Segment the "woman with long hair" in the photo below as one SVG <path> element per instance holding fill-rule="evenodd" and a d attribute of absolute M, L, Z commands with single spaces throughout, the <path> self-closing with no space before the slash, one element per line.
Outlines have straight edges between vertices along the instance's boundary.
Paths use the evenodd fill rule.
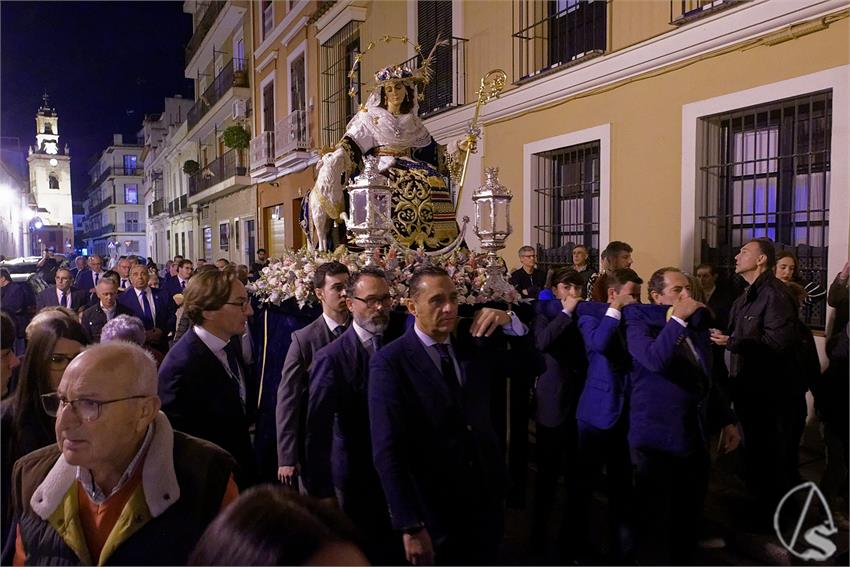
<path fill-rule="evenodd" d="M 793 252 L 786 250 L 776 253 L 776 263 L 774 271 L 776 277 L 790 287 L 793 295 L 797 298 L 801 308 L 808 308 L 815 302 L 821 300 L 826 296 L 826 291 L 815 281 L 806 282 L 801 276 L 798 269 L 799 263 L 796 256 Z"/>
<path fill-rule="evenodd" d="M 41 396 L 55 391 L 67 366 L 82 350 L 86 342 L 82 328 L 73 315 L 57 310 L 35 318 L 27 328 L 28 342 L 25 355 L 19 370 L 18 381 L 14 394 L 3 400 L 0 410 L 2 417 L 2 445 L 3 449 L 2 470 L 2 489 L 4 495 L 10 494 L 12 466 L 17 459 L 33 451 L 55 443 L 55 418 L 48 416 L 42 407 Z M 11 512 L 8 499 L 4 498 L 2 504 L 2 535 L 8 538 L 11 524 Z"/>

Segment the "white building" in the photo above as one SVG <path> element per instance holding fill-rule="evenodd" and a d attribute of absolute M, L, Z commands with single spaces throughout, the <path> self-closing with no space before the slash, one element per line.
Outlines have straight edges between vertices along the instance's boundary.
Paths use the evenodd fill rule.
<path fill-rule="evenodd" d="M 54 247 L 56 252 L 71 252 L 74 244 L 71 186 L 70 153 L 67 143 L 62 149 L 59 142 L 58 114 L 50 104 L 48 95 L 44 93 L 43 102 L 36 115 L 36 145 L 30 147 L 27 159 L 29 170 L 29 203 L 33 208 L 34 213 L 33 224 L 27 235 L 31 240 L 28 247 L 31 254 L 38 255 L 45 247 Z"/>
<path fill-rule="evenodd" d="M 172 245 L 171 216 L 186 216 L 191 223 L 191 212 L 179 212 L 187 207 L 181 207 L 179 197 L 175 206 L 174 200 L 166 201 L 166 195 L 177 194 L 171 187 L 178 176 L 182 175 L 167 158 L 169 152 L 173 147 L 172 143 L 176 131 L 180 130 L 186 119 L 187 113 L 193 104 L 192 100 L 183 99 L 180 95 L 165 98 L 163 113 L 146 116 L 143 123 L 144 149 L 141 155 L 145 172 L 143 184 L 144 202 L 147 213 L 146 233 L 147 243 L 147 256 L 162 264 L 171 256 Z M 189 249 L 186 248 L 186 234 L 181 235 L 183 242 L 175 235 L 175 254 L 178 248 L 185 255 L 193 250 L 192 233 L 190 228 L 188 241 Z"/>
<path fill-rule="evenodd" d="M 24 236 L 27 225 L 27 220 L 25 213 L 30 210 L 26 207 L 27 182 L 14 169 L 0 158 L 0 255 L 10 258 L 20 257 L 28 254 L 25 247 Z"/>
<path fill-rule="evenodd" d="M 115 260 L 122 255 L 144 255 L 148 249 L 145 232 L 146 222 L 146 212 L 142 195 L 143 168 L 141 155 L 144 148 L 141 143 L 132 144 L 124 143 L 122 134 L 113 134 L 113 143 L 102 152 L 101 156 L 89 171 L 92 180 L 85 203 L 86 218 L 84 222 L 86 247 L 90 254 L 98 254 Z"/>

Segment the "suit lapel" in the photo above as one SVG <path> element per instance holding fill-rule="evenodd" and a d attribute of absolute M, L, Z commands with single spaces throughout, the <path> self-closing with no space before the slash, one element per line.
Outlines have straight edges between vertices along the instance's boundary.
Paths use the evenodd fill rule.
<path fill-rule="evenodd" d="M 410 362 L 409 366 L 414 370 L 409 377 L 411 381 L 420 383 L 427 384 L 427 387 L 438 391 L 440 396 L 451 403 L 454 398 L 447 386 L 440 371 L 435 365 L 433 361 L 427 353 L 426 348 L 418 338 L 412 326 L 402 338 L 405 342 L 405 351 Z"/>

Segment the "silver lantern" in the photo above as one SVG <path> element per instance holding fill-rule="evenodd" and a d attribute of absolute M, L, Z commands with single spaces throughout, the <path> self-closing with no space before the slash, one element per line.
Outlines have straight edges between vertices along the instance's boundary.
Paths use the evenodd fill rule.
<path fill-rule="evenodd" d="M 505 266 L 496 253 L 505 247 L 505 241 L 512 231 L 510 220 L 510 203 L 513 195 L 509 189 L 500 183 L 498 176 L 498 168 L 487 168 L 485 172 L 487 181 L 473 194 L 472 199 L 475 205 L 475 233 L 479 237 L 482 249 L 487 252 L 487 279 L 482 289 L 485 294 L 504 297 L 514 289 L 505 278 Z"/>
<path fill-rule="evenodd" d="M 364 159 L 364 169 L 362 173 L 354 178 L 348 186 L 350 203 L 347 227 L 354 235 L 355 244 L 367 250 L 380 248 L 388 244 L 392 227 L 391 210 L 391 190 L 388 179 L 379 173 L 378 166 L 378 158 L 374 156 L 369 156 Z"/>

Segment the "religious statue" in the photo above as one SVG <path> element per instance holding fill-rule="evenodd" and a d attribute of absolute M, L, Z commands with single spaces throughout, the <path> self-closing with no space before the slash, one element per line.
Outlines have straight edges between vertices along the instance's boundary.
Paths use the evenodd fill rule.
<path fill-rule="evenodd" d="M 431 251 L 446 247 L 458 237 L 458 227 L 450 187 L 448 163 L 452 158 L 445 146 L 437 144 L 418 115 L 420 93 L 431 78 L 432 51 L 417 69 L 395 65 L 380 70 L 375 76 L 376 84 L 367 101 L 348 123 L 345 133 L 332 152 L 325 154 L 317 164 L 318 176 L 308 200 L 315 241 L 320 250 L 325 250 L 330 220 L 346 220 L 343 193 L 344 185 L 362 169 L 364 156 L 377 156 L 379 172 L 388 178 L 392 189 L 393 238 L 403 246 Z"/>

